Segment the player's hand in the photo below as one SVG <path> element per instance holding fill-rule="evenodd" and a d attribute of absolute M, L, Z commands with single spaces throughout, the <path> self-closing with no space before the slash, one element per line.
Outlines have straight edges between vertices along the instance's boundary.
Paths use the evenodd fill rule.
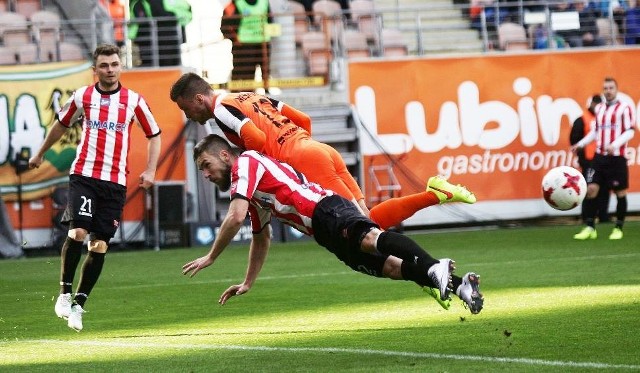
<path fill-rule="evenodd" d="M 39 168 L 43 161 L 43 157 L 41 156 L 36 156 L 38 155 L 31 157 L 29 160 L 29 168 L 33 169 L 34 168 Z"/>
<path fill-rule="evenodd" d="M 148 190 L 149 188 L 153 186 L 154 182 L 154 174 L 153 172 L 145 171 L 140 175 L 140 179 L 139 186 L 143 188 Z"/>
<path fill-rule="evenodd" d="M 190 274 L 190 278 L 191 277 L 195 276 L 200 270 L 205 268 L 213 264 L 213 260 L 207 255 L 196 259 L 183 265 L 182 270 L 182 274 L 185 275 Z"/>
<path fill-rule="evenodd" d="M 608 144 L 605 148 L 606 155 L 607 154 L 613 154 L 613 153 L 615 149 L 613 146 L 609 145 Z"/>
<path fill-rule="evenodd" d="M 219 299 L 219 303 L 220 305 L 224 305 L 230 297 L 241 295 L 249 291 L 250 287 L 244 284 L 244 283 L 242 284 L 234 285 L 230 286 L 227 290 L 224 291 Z"/>
<path fill-rule="evenodd" d="M 580 148 L 577 144 L 575 144 L 571 146 L 570 149 L 572 153 L 576 154 Z"/>

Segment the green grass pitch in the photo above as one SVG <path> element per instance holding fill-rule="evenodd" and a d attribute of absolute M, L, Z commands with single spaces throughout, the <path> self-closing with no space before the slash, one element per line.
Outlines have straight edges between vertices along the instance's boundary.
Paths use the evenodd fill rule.
<path fill-rule="evenodd" d="M 107 256 L 103 273 L 86 306 L 83 331 L 77 334 L 53 314 L 60 264 L 58 256 L 0 261 L 0 372 L 455 372 L 529 372 L 640 371 L 640 222 L 628 222 L 623 241 L 607 240 L 611 225 L 600 225 L 598 241 L 576 242 L 571 237 L 580 227 L 570 226 L 435 232 L 411 235 L 436 258 L 450 257 L 457 261 L 457 275 L 473 270 L 480 274 L 486 308 L 478 315 L 471 315 L 456 298 L 449 312 L 442 309 L 413 283 L 374 278 L 351 271 L 316 243 L 274 244 L 260 277 L 250 293 L 232 298 L 226 306 L 217 305 L 218 297 L 228 285 L 241 282 L 246 268 L 247 246 L 230 246 L 214 265 L 191 278 L 181 275 L 181 264 L 205 253 L 209 248 L 148 250 L 112 252 Z"/>

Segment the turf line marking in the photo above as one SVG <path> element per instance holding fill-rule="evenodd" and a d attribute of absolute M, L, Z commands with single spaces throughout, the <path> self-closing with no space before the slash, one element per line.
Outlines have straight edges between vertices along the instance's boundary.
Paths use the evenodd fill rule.
<path fill-rule="evenodd" d="M 191 279 L 187 276 L 182 276 L 189 280 L 188 282 L 180 283 L 163 283 L 165 284 L 156 283 L 129 285 L 112 286 L 110 289 L 121 289 L 138 288 L 174 286 L 203 284 L 226 283 L 236 283 L 241 280 L 242 273 L 238 277 L 234 278 L 203 280 L 197 280 Z M 320 277 L 353 274 L 353 271 L 342 271 L 340 272 L 328 272 L 316 273 L 296 274 L 276 276 L 261 276 L 259 280 L 269 280 L 292 279 L 311 277 Z"/>
<path fill-rule="evenodd" d="M 596 255 L 578 257 L 574 257 L 547 259 L 540 259 L 522 260 L 499 262 L 487 262 L 467 263 L 463 264 L 465 268 L 502 265 L 507 264 L 533 263 L 535 262 L 542 263 L 552 261 L 573 261 L 603 259 L 613 259 L 635 257 L 640 256 L 640 252 L 636 253 L 620 254 Z M 199 280 L 190 279 L 184 282 L 156 283 L 152 283 L 128 285 L 116 285 L 110 286 L 110 289 L 132 289 L 191 285 L 197 285 L 223 283 L 236 283 L 240 277 L 235 278 Z M 356 273 L 350 270 L 344 270 L 346 271 L 296 274 L 277 276 L 261 276 L 260 281 L 270 280 L 291 279 L 311 277 L 320 277 L 342 275 L 348 275 Z M 37 291 L 31 292 L 7 292 L 0 293 L 0 299 L 10 297 L 30 295 L 50 294 L 50 292 Z M 187 278 L 189 276 L 181 276 Z"/>
<path fill-rule="evenodd" d="M 151 283 L 127 285 L 117 285 L 109 286 L 109 289 L 130 289 L 149 288 L 175 286 L 196 285 L 201 285 L 223 283 L 236 283 L 242 280 L 240 275 L 236 278 L 224 278 L 201 280 L 189 279 L 188 276 L 181 276 L 187 280 L 183 282 L 157 283 Z M 267 280 L 296 279 L 310 277 L 321 277 L 343 275 L 349 275 L 357 273 L 353 271 L 347 270 L 348 271 L 296 274 L 277 276 L 261 276 L 260 281 Z M 0 299 L 5 298 L 12 298 L 17 296 L 34 295 L 49 295 L 54 294 L 50 291 L 35 291 L 26 293 L 22 291 L 8 292 L 9 291 L 0 293 Z M 56 291 L 54 297 L 58 295 Z"/>
<path fill-rule="evenodd" d="M 640 365 L 614 364 L 591 362 L 562 361 L 525 358 L 515 358 L 469 355 L 426 353 L 381 350 L 337 348 L 301 347 L 279 347 L 257 346 L 227 345 L 155 343 L 136 343 L 93 341 L 72 341 L 50 340 L 32 340 L 31 342 L 47 344 L 55 343 L 82 346 L 117 347 L 130 348 L 188 349 L 193 350 L 235 350 L 281 352 L 305 352 L 338 353 L 366 355 L 396 356 L 429 359 L 433 359 L 488 362 L 493 363 L 513 363 L 537 366 L 551 366 L 577 368 L 612 369 L 623 369 L 640 370 Z"/>
<path fill-rule="evenodd" d="M 464 263 L 464 267 L 485 266 L 494 266 L 497 264 L 503 265 L 538 263 L 568 261 L 574 262 L 575 261 L 581 261 L 603 259 L 616 259 L 637 257 L 640 256 L 640 252 L 635 253 L 619 254 L 593 255 L 577 257 L 555 258 L 546 258 L 534 259 L 518 260 L 504 261 L 486 262 Z"/>
<path fill-rule="evenodd" d="M 465 263 L 464 268 L 488 266 L 494 266 L 497 264 L 510 264 L 531 263 L 535 262 L 542 263 L 552 261 L 573 261 L 603 259 L 613 259 L 635 257 L 640 256 L 640 252 L 636 253 L 599 255 L 576 257 L 546 259 L 516 260 L 518 261 L 492 262 Z M 160 287 L 174 286 L 197 285 L 223 283 L 235 283 L 239 278 L 228 278 L 222 279 L 199 280 L 189 279 L 189 281 L 179 283 L 175 282 L 169 283 L 153 283 L 129 285 L 115 285 L 110 287 L 110 289 L 130 289 Z M 261 281 L 269 280 L 292 279 L 310 277 L 318 277 L 353 274 L 355 272 L 348 270 L 343 271 L 284 275 L 280 276 L 264 276 L 260 277 Z M 23 296 L 30 294 L 34 295 L 47 294 L 51 292 L 34 291 L 29 293 L 19 292 L 5 292 L 0 294 L 0 299 L 7 297 Z"/>
<path fill-rule="evenodd" d="M 125 289 L 142 288 L 159 287 L 204 284 L 229 283 L 235 283 L 240 280 L 237 278 L 215 279 L 205 280 L 194 280 L 192 277 L 189 282 L 177 283 L 155 283 L 128 285 L 113 286 L 109 289 Z M 258 278 L 262 281 L 270 280 L 293 279 L 311 277 L 320 277 L 342 275 L 349 275 L 356 272 L 349 270 L 334 272 L 310 273 L 275 276 L 262 276 Z M 581 257 L 577 257 L 553 259 L 553 261 L 575 261 L 582 260 L 605 259 L 625 258 L 630 257 L 640 256 L 640 253 L 632 253 L 628 254 L 621 254 L 597 255 Z M 547 262 L 551 259 L 541 259 L 539 260 L 528 260 L 501 262 L 498 264 L 513 264 L 539 262 Z M 477 266 L 495 266 L 497 262 L 485 263 L 475 263 L 465 264 L 465 268 Z"/>

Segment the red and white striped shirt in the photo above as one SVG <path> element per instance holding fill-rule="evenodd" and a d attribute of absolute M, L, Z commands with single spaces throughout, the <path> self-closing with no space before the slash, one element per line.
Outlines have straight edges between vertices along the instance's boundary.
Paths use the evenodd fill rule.
<path fill-rule="evenodd" d="M 629 130 L 634 131 L 634 125 L 635 121 L 631 107 L 626 103 L 619 100 L 616 100 L 608 104 L 603 102 L 595 107 L 595 114 L 596 120 L 595 133 L 597 142 L 596 153 L 602 155 L 625 156 L 627 142 L 630 137 L 626 133 L 623 137 L 622 134 Z M 611 154 L 606 151 L 606 147 L 613 144 L 615 148 Z"/>
<path fill-rule="evenodd" d="M 313 212 L 318 202 L 324 197 L 334 193 L 308 181 L 302 174 L 294 170 L 290 165 L 280 162 L 273 158 L 255 151 L 246 151 L 241 154 L 232 169 L 232 182 L 230 190 L 231 198 L 244 198 L 250 201 L 249 211 L 251 219 L 252 229 L 254 233 L 261 231 L 270 221 L 272 215 L 285 224 L 289 225 L 308 235 L 313 235 L 312 218 Z"/>
<path fill-rule="evenodd" d="M 143 97 L 137 93 L 120 85 L 115 91 L 105 92 L 100 90 L 96 85 L 87 86 L 77 89 L 57 114 L 58 119 L 64 127 L 69 127 L 82 115 L 82 131 L 80 143 L 76 151 L 76 157 L 71 166 L 70 173 L 112 182 L 126 186 L 126 177 L 129 173 L 127 162 L 130 148 L 131 130 L 134 120 L 139 123 L 147 138 L 157 136 L 161 131 Z"/>

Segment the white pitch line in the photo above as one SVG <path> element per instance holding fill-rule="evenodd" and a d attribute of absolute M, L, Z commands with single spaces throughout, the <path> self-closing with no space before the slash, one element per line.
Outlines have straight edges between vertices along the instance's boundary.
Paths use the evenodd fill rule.
<path fill-rule="evenodd" d="M 48 344 L 53 343 L 86 346 L 133 348 L 148 348 L 192 350 L 242 350 L 249 351 L 290 352 L 294 353 L 299 352 L 339 353 L 365 355 L 397 356 L 428 359 L 472 361 L 495 363 L 512 363 L 535 366 L 550 366 L 574 368 L 613 369 L 621 369 L 640 370 L 640 365 L 614 364 L 591 362 L 562 361 L 525 358 L 516 358 L 468 355 L 411 352 L 364 349 L 305 347 L 279 347 L 257 346 L 228 345 L 157 343 L 134 343 L 99 341 L 72 341 L 50 340 L 41 340 L 23 341 Z"/>
<path fill-rule="evenodd" d="M 131 289 L 160 287 L 197 285 L 223 283 L 234 283 L 239 280 L 242 275 L 236 278 L 226 278 L 204 279 L 201 275 L 199 280 L 189 279 L 188 276 L 181 276 L 189 280 L 182 282 L 158 283 L 150 283 L 126 285 L 113 285 L 108 288 L 112 290 L 117 289 Z M 306 273 L 297 273 L 289 275 L 271 276 L 264 276 L 260 277 L 260 281 L 302 278 L 309 277 L 319 277 L 345 275 L 353 274 L 354 272 L 349 270 L 334 272 Z M 583 260 L 608 259 L 616 259 L 640 256 L 640 252 L 636 253 L 596 255 L 578 257 L 556 258 L 552 259 L 554 262 L 563 261 L 569 261 L 573 262 Z M 543 259 L 513 260 L 515 261 L 493 262 L 464 263 L 465 268 L 488 266 L 495 266 L 496 264 L 509 265 L 524 263 L 543 262 L 551 261 L 551 259 Z M 25 293 L 24 291 L 15 292 L 8 291 L 0 294 L 0 299 L 5 298 L 18 296 L 48 294 L 51 292 L 34 291 Z M 177 274 L 181 273 L 176 271 Z"/>
<path fill-rule="evenodd" d="M 196 280 L 187 276 L 180 276 L 184 278 L 184 282 L 156 283 L 150 283 L 126 285 L 115 285 L 109 286 L 109 290 L 126 289 L 153 288 L 157 287 L 180 286 L 226 283 L 235 283 L 241 280 L 243 275 L 239 273 L 239 276 L 235 278 L 222 278 L 204 279 L 204 276 L 200 276 L 201 280 Z M 264 276 L 260 277 L 261 281 L 273 280 L 292 279 L 311 277 L 319 277 L 345 275 L 350 275 L 356 272 L 348 270 L 347 271 L 335 272 L 309 273 L 304 273 L 287 275 L 273 276 Z M 12 298 L 18 296 L 32 295 L 53 294 L 49 291 L 35 291 L 31 292 L 17 291 L 11 292 L 7 291 L 7 292 L 0 293 L 0 299 L 5 298 Z M 57 292 L 54 296 L 58 296 Z"/>
<path fill-rule="evenodd" d="M 127 285 L 111 286 L 110 289 L 126 289 L 135 288 L 160 287 L 188 285 L 224 283 L 235 283 L 241 280 L 243 274 L 239 274 L 237 278 L 212 279 L 204 280 L 197 280 L 191 279 L 187 276 L 183 276 L 187 281 L 183 283 L 155 283 L 143 284 Z M 310 277 L 320 277 L 353 274 L 353 271 L 342 271 L 340 272 L 305 273 L 287 275 L 271 276 L 267 276 L 259 277 L 261 281 L 270 280 L 295 279 Z"/>
<path fill-rule="evenodd" d="M 574 262 L 577 261 L 582 261 L 602 259 L 615 259 L 630 258 L 640 256 L 640 251 L 635 253 L 619 254 L 593 255 L 577 257 L 553 258 L 545 258 L 507 261 L 493 262 L 464 263 L 465 267 L 484 266 L 495 266 L 496 264 L 505 265 L 510 265 L 526 263 L 543 263 L 551 261 L 555 262 L 566 261 Z"/>

